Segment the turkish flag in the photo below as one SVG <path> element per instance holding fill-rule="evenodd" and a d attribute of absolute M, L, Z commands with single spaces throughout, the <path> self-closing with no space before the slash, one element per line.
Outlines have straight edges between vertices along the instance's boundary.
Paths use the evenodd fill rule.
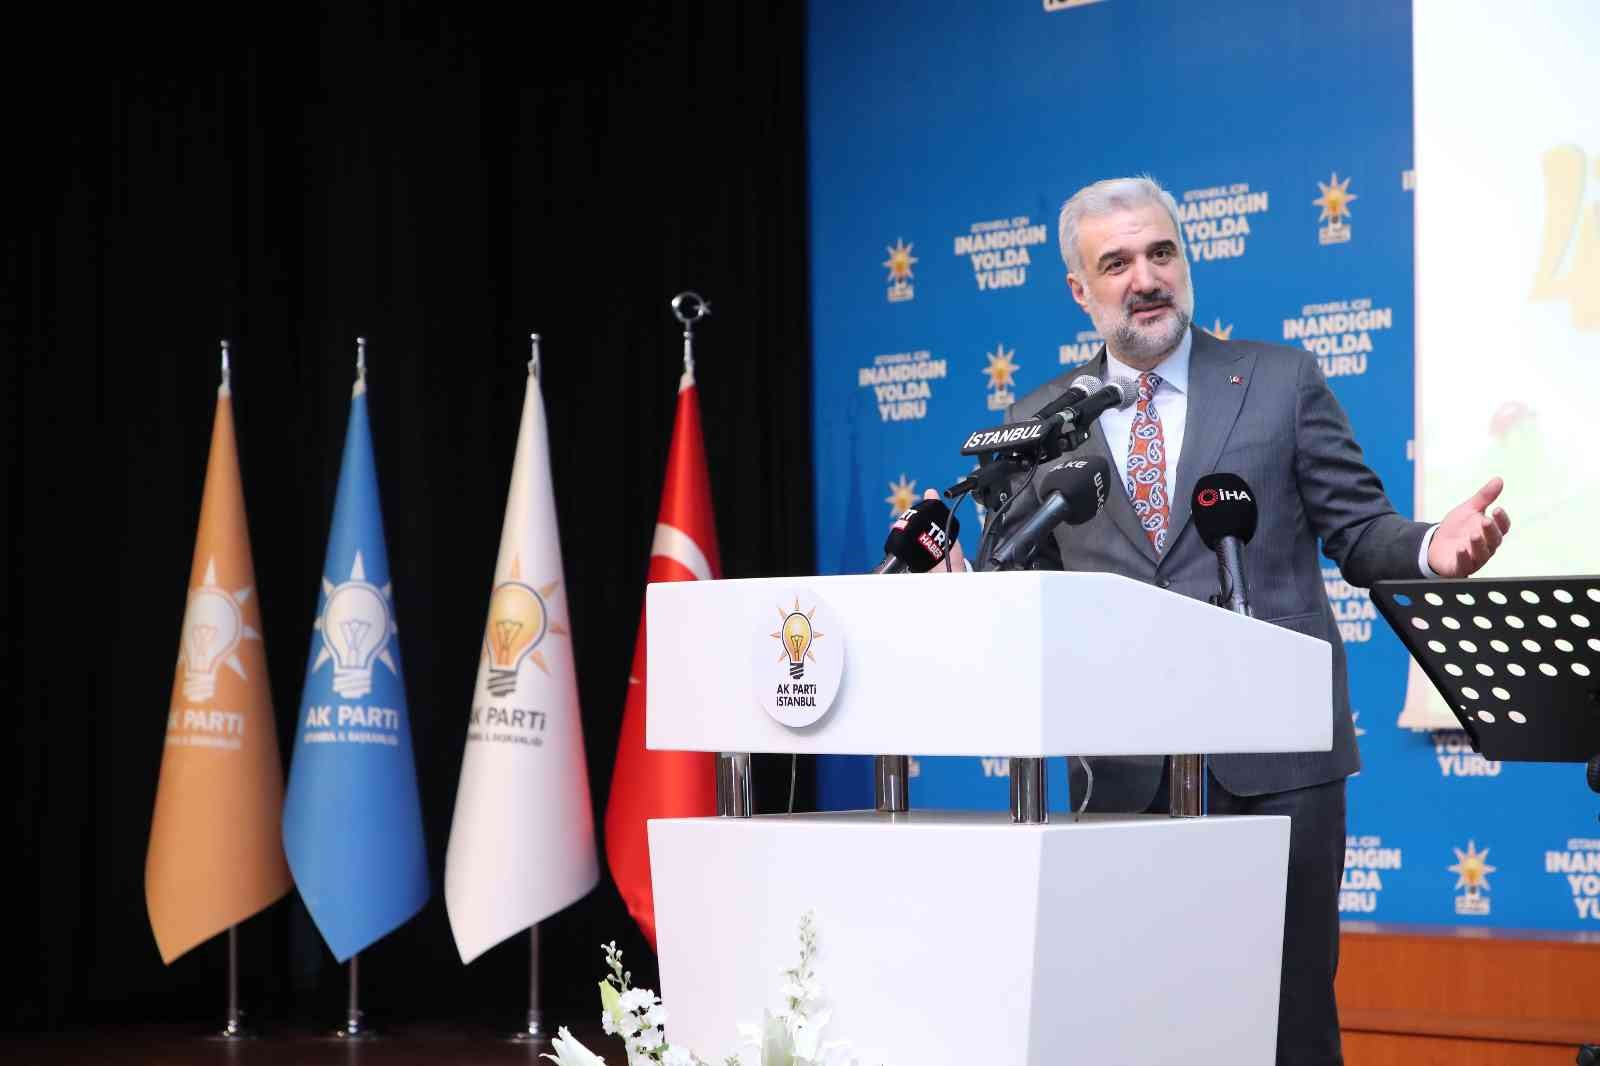
<path fill-rule="evenodd" d="M 653 818 L 701 817 L 715 814 L 714 753 L 651 751 L 645 748 L 646 702 L 646 629 L 642 610 L 604 826 L 608 866 L 630 913 L 654 948 L 656 933 L 646 822 Z M 708 580 L 721 575 L 696 388 L 692 371 L 686 370 L 680 381 L 674 427 L 660 509 L 652 543 L 647 581 Z"/>

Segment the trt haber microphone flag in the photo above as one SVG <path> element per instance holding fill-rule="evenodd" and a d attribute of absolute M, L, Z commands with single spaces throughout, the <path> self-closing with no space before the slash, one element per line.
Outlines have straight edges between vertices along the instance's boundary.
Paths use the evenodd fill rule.
<path fill-rule="evenodd" d="M 148 915 L 163 962 L 168 963 L 209 938 L 255 914 L 286 894 L 291 884 L 280 835 L 283 782 L 235 439 L 227 371 L 219 392 L 146 859 L 145 890 Z"/>
<path fill-rule="evenodd" d="M 445 868 L 445 901 L 461 961 L 471 962 L 494 945 L 576 901 L 593 888 L 599 875 L 577 686 L 549 458 L 547 421 L 538 377 L 530 368 L 464 753 Z"/>
<path fill-rule="evenodd" d="M 646 694 L 646 631 L 642 611 L 605 821 L 606 850 L 609 868 L 627 908 L 653 947 L 656 939 L 646 823 L 648 819 L 707 816 L 715 813 L 714 755 L 709 753 L 652 751 L 645 748 Z M 686 369 L 680 381 L 672 442 L 648 570 L 648 582 L 713 579 L 721 575 L 695 381 L 691 370 Z"/>
<path fill-rule="evenodd" d="M 301 703 L 283 817 L 285 849 L 296 886 L 327 945 L 342 963 L 417 914 L 429 895 L 426 855 L 388 561 L 381 515 L 363 373 L 355 385 Z"/>

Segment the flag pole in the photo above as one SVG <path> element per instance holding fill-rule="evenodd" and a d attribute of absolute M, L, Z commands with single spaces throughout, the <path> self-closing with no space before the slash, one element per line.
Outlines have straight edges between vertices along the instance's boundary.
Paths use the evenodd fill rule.
<path fill-rule="evenodd" d="M 228 926 L 228 958 L 226 979 L 227 1005 L 223 1027 L 215 1035 L 216 1039 L 227 1041 L 246 1039 L 254 1035 L 243 1028 L 243 1014 L 239 1002 L 239 966 L 238 925 Z M 220 339 L 220 352 L 221 392 L 231 395 L 231 371 L 230 342 L 226 339 Z"/>
<path fill-rule="evenodd" d="M 513 1042 L 550 1046 L 549 1035 L 543 1024 L 543 1014 L 540 1002 L 539 969 L 539 923 L 534 923 L 529 929 L 529 994 L 527 1011 L 524 1025 L 510 1034 L 508 1039 Z M 540 380 L 542 367 L 540 346 L 541 335 L 532 332 L 529 336 L 530 344 L 530 356 L 527 366 L 528 376 L 536 381 Z"/>
<path fill-rule="evenodd" d="M 333 1033 L 335 1038 L 348 1041 L 359 1041 L 373 1038 L 376 1034 L 372 1028 L 365 1023 L 359 1000 L 359 966 L 360 952 L 350 956 L 348 968 L 348 993 L 345 1025 Z M 358 395 L 366 390 L 366 338 L 358 336 L 356 340 L 357 352 L 356 364 L 357 380 L 353 389 L 353 395 Z"/>
<path fill-rule="evenodd" d="M 534 923 L 529 929 L 529 998 L 525 1024 L 507 1037 L 510 1042 L 542 1046 L 550 1046 L 550 1036 L 544 1025 L 542 1009 L 540 1005 L 539 966 L 539 923 Z"/>
<path fill-rule="evenodd" d="M 684 326 L 684 344 L 683 355 L 684 371 L 692 381 L 694 377 L 693 330 L 696 324 L 711 313 L 711 304 L 694 291 L 686 291 L 675 296 L 670 302 L 674 315 Z"/>
<path fill-rule="evenodd" d="M 715 767 L 717 814 L 728 817 L 750 817 L 754 812 L 751 753 L 719 751 L 716 755 Z M 670 305 L 674 315 L 683 325 L 683 354 L 684 380 L 691 384 L 695 382 L 693 339 L 695 325 L 711 313 L 710 303 L 694 291 L 685 291 L 672 298 Z"/>
<path fill-rule="evenodd" d="M 348 967 L 348 993 L 345 1025 L 333 1033 L 334 1037 L 341 1040 L 356 1041 L 371 1039 L 377 1035 L 373 1029 L 365 1023 L 364 1014 L 359 1005 L 359 966 L 360 952 L 350 956 Z"/>

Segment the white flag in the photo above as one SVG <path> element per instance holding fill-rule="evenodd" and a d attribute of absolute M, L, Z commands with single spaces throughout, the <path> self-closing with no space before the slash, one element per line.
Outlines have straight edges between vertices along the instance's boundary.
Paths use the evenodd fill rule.
<path fill-rule="evenodd" d="M 463 963 L 470 962 L 491 947 L 581 898 L 597 884 L 598 869 L 577 688 L 551 478 L 545 412 L 537 375 L 530 369 L 446 860 L 445 896 L 450 923 Z"/>

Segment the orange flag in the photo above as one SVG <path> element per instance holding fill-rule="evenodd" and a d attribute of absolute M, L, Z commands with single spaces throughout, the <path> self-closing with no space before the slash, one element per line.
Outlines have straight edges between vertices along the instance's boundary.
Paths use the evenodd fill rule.
<path fill-rule="evenodd" d="M 165 964 L 287 894 L 291 881 L 281 842 L 283 783 L 234 433 L 226 361 L 217 407 L 147 855 L 145 882 L 147 909 L 158 948 Z"/>
<path fill-rule="evenodd" d="M 714 815 L 717 806 L 712 753 L 655 751 L 645 749 L 646 695 L 646 631 L 642 611 L 605 821 L 606 850 L 609 868 L 629 911 L 654 948 L 656 933 L 646 825 L 648 819 Z M 686 369 L 680 381 L 674 427 L 662 499 L 652 543 L 648 582 L 707 579 L 721 576 L 695 382 L 692 369 Z"/>

